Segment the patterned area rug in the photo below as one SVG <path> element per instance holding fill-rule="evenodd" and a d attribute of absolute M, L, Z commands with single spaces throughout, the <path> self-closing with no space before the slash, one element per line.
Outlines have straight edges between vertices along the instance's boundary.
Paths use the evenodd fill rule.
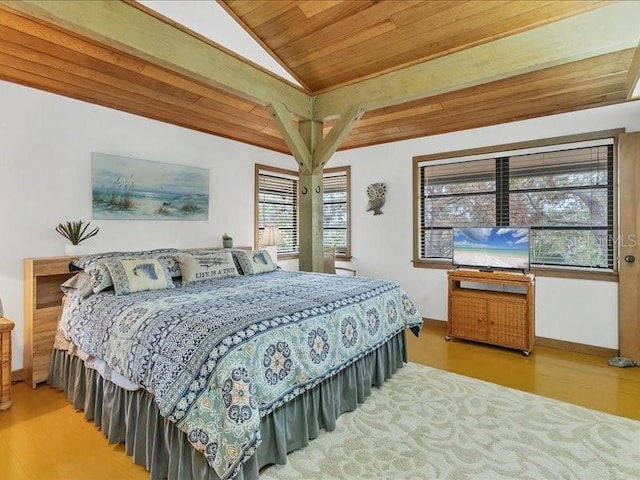
<path fill-rule="evenodd" d="M 353 413 L 348 413 L 339 418 L 335 432 L 324 432 L 306 448 L 288 455 L 289 463 L 284 466 L 272 466 L 264 471 L 261 480 L 338 479 L 482 479 L 493 480 L 504 479 L 567 480 L 640 479 L 640 422 L 598 412 L 439 370 L 409 363 Z"/>

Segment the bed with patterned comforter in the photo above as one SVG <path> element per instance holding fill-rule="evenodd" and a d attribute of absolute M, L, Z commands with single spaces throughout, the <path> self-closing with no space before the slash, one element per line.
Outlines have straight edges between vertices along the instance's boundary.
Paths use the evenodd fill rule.
<path fill-rule="evenodd" d="M 151 393 L 162 414 L 188 435 L 189 442 L 206 457 L 207 461 L 222 479 L 233 477 L 243 462 L 254 454 L 260 439 L 260 419 L 289 400 L 340 371 L 407 328 L 419 330 L 423 321 L 408 296 L 398 284 L 376 279 L 279 271 L 259 275 L 233 277 L 195 283 L 173 289 L 149 291 L 122 296 L 104 291 L 81 301 L 68 300 L 59 323 L 59 333 L 92 358 L 102 359 L 115 372 Z"/>

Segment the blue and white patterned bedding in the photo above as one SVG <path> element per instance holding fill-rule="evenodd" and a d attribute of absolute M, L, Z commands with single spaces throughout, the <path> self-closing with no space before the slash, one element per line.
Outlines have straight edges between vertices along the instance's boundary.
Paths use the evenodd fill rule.
<path fill-rule="evenodd" d="M 186 433 L 192 445 L 206 456 L 208 462 L 223 479 L 233 476 L 243 461 L 253 455 L 260 441 L 259 432 L 260 418 L 307 389 L 311 388 L 381 345 L 407 327 L 419 329 L 423 322 L 412 302 L 399 285 L 381 280 L 332 275 L 278 271 L 261 275 L 235 277 L 202 282 L 167 290 L 142 292 L 118 297 L 111 292 L 101 292 L 80 302 L 68 302 L 58 330 L 86 353 L 104 360 L 113 370 L 152 393 L 162 414 Z"/>

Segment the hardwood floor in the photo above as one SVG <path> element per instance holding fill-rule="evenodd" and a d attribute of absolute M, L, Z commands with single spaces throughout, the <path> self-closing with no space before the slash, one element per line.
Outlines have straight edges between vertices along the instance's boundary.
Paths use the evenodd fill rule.
<path fill-rule="evenodd" d="M 408 332 L 408 348 L 410 361 L 419 363 L 610 413 L 640 420 L 640 368 L 621 369 L 608 366 L 605 358 L 541 347 L 536 348 L 528 359 L 515 351 L 455 340 L 450 342 L 444 340 L 444 329 L 428 325 L 417 339 Z M 74 411 L 64 394 L 44 385 L 33 390 L 24 383 L 14 384 L 12 395 L 13 405 L 8 411 L 0 412 L 0 478 L 4 480 L 147 480 L 149 475 L 144 468 L 133 464 L 121 445 L 109 445 L 100 431 L 90 422 L 85 421 L 82 414 Z"/>
<path fill-rule="evenodd" d="M 624 417 L 640 420 L 640 367 L 617 368 L 607 365 L 607 358 L 544 347 L 535 347 L 530 357 L 524 357 L 517 351 L 454 339 L 448 342 L 444 340 L 445 327 L 424 326 L 419 339 L 407 332 L 409 360 L 415 362 L 524 391 Z"/>

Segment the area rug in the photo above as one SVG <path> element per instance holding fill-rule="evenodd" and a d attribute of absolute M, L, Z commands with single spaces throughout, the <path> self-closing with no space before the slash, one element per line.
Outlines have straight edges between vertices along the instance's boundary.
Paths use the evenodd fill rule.
<path fill-rule="evenodd" d="M 503 479 L 568 480 L 640 479 L 640 422 L 610 415 L 416 364 L 408 364 L 373 394 L 357 410 L 340 416 L 334 432 L 324 432 L 307 447 L 289 455 L 287 465 L 270 467 L 263 472 L 260 480 L 367 479 L 419 480 L 428 479 Z"/>

